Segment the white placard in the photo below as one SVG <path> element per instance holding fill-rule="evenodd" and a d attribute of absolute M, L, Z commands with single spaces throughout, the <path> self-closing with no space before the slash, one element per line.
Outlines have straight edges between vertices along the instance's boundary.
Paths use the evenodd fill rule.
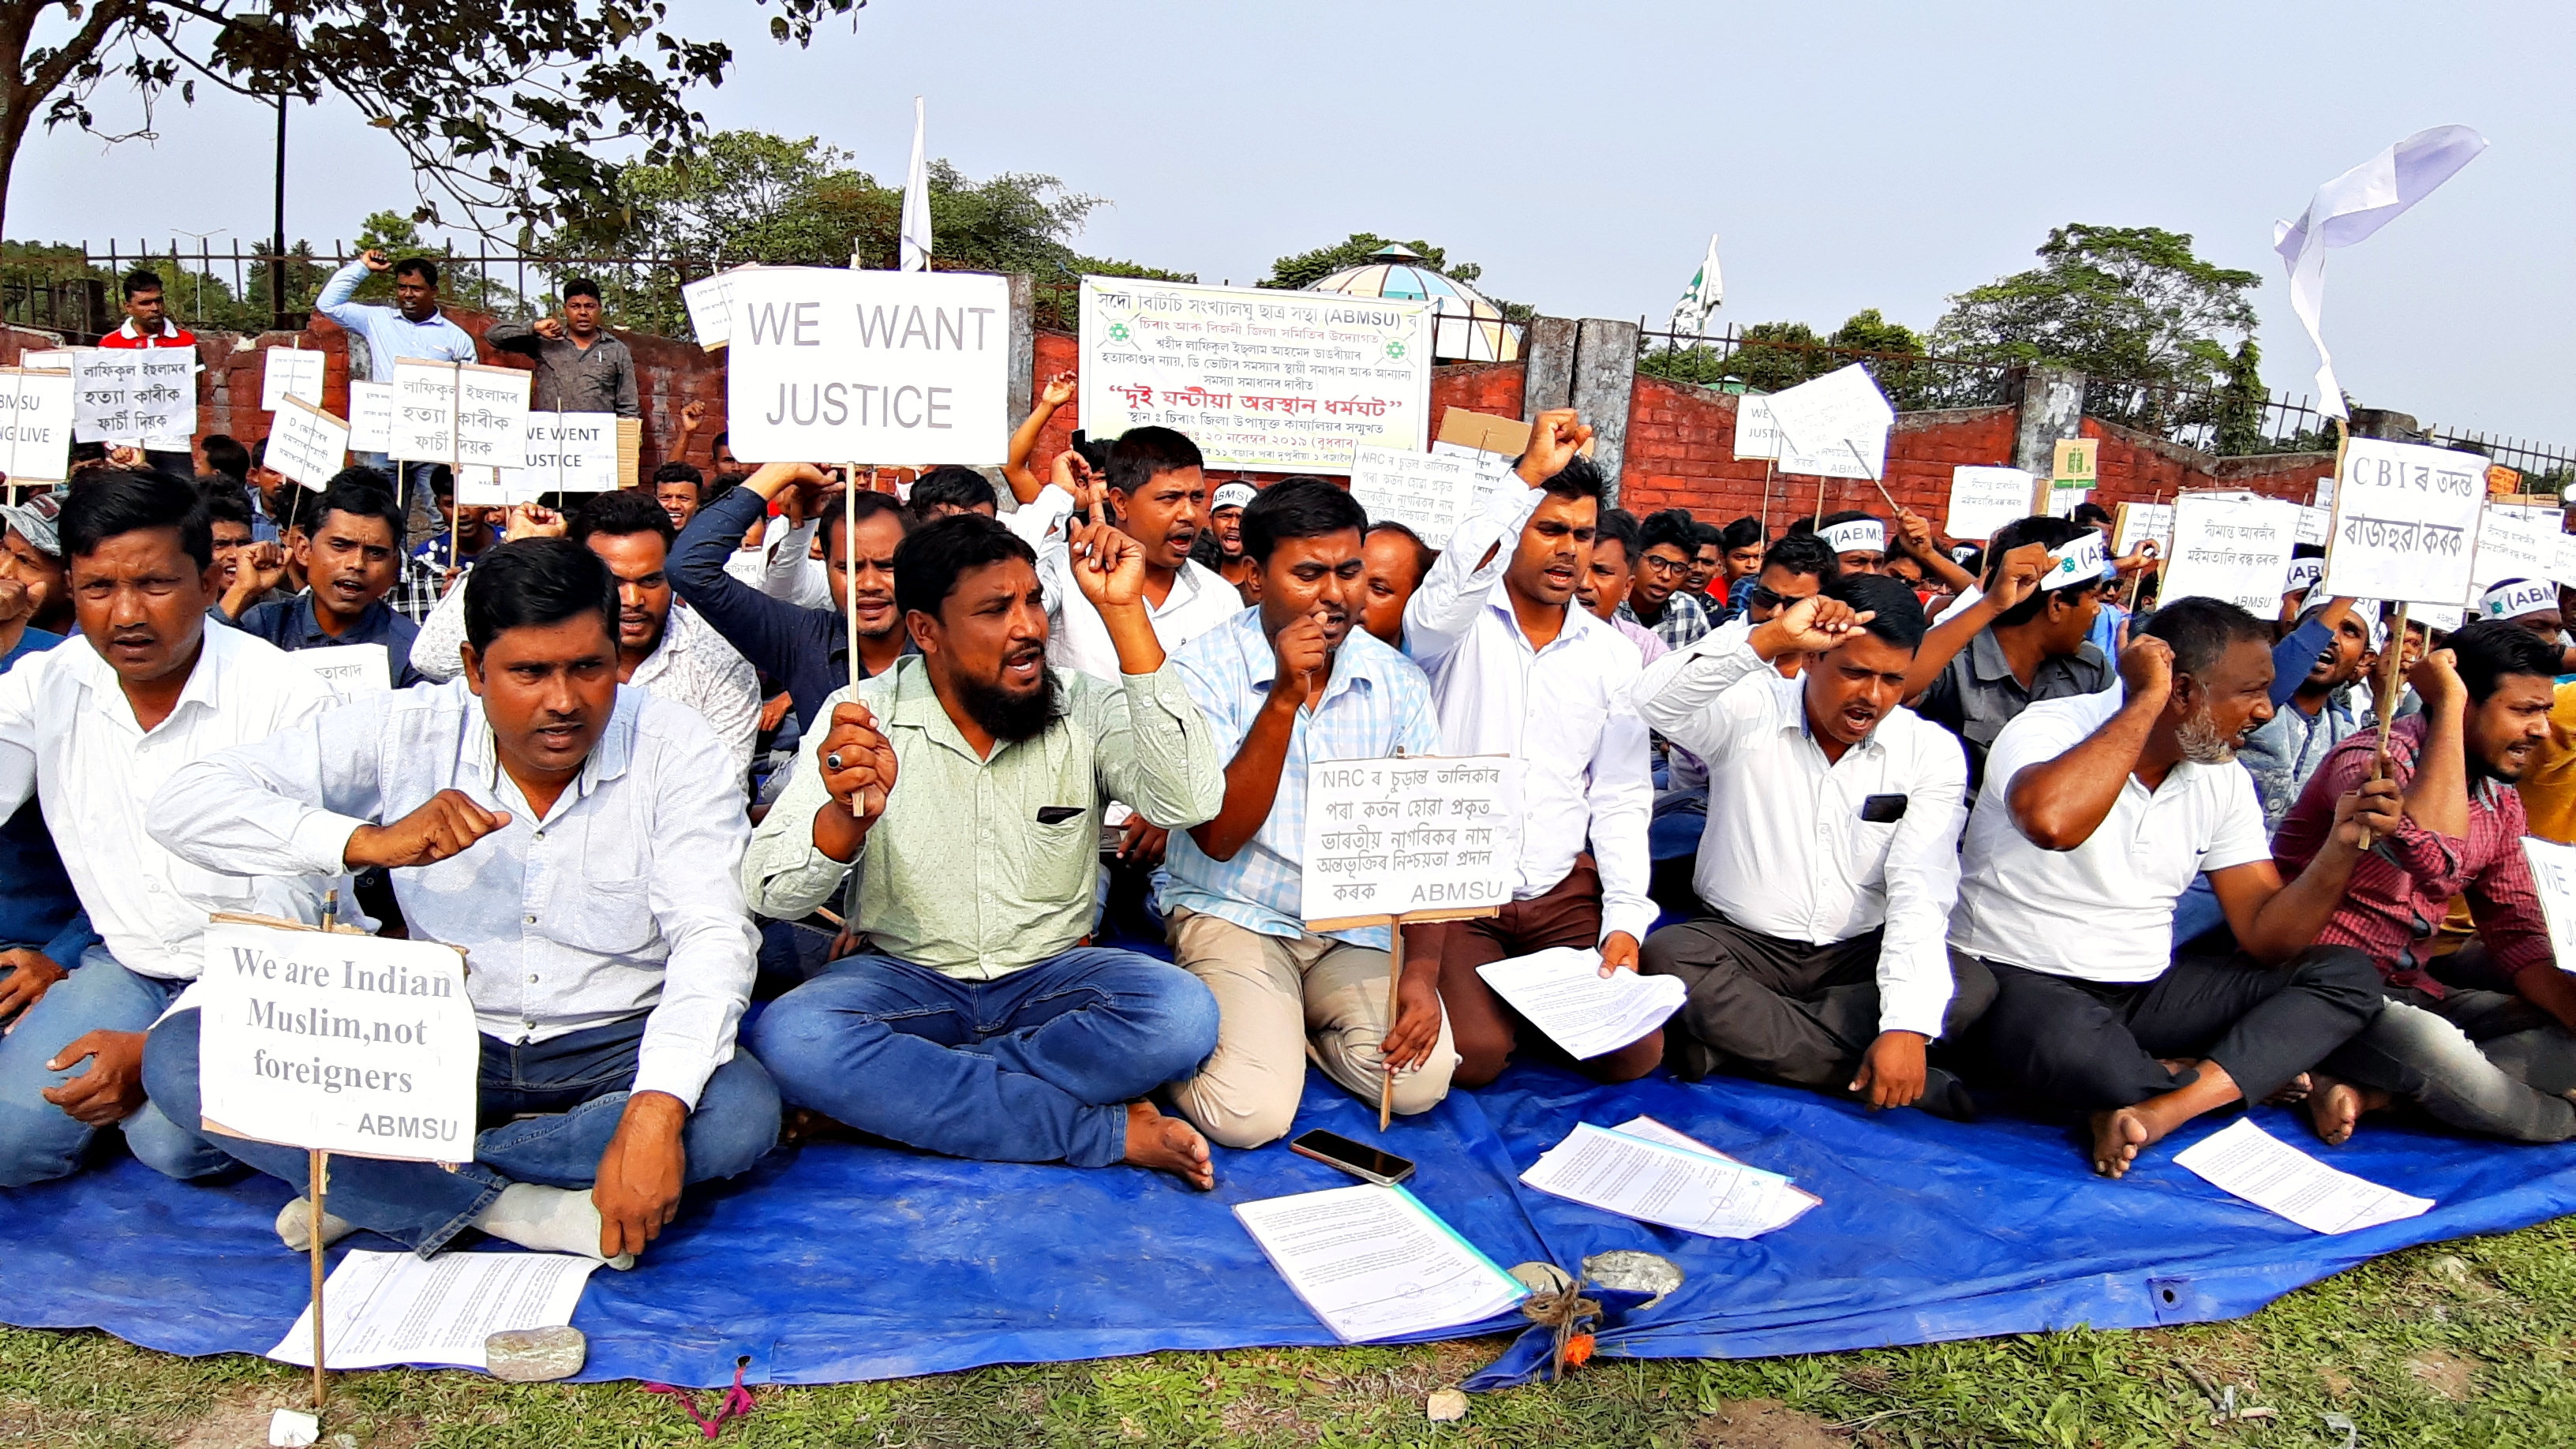
<path fill-rule="evenodd" d="M 711 351 L 727 347 L 730 335 L 731 273 L 724 273 L 683 284 L 682 295 L 694 336 L 702 350 Z"/>
<path fill-rule="evenodd" d="M 524 466 L 499 469 L 499 485 L 510 493 L 533 497 L 548 492 L 610 492 L 619 486 L 617 418 L 612 412 L 532 412 L 527 415 L 524 446 Z"/>
<path fill-rule="evenodd" d="M 152 348 L 137 350 L 138 372 L 132 397 L 135 425 L 139 428 L 142 444 L 148 449 L 167 451 L 191 450 L 197 423 L 196 373 L 200 370 L 194 348 Z"/>
<path fill-rule="evenodd" d="M 1307 473 L 1347 473 L 1360 447 L 1423 451 L 1431 433 L 1430 387 L 1432 364 L 1430 303 L 1318 293 L 1084 277 L 1080 293 L 1080 410 L 1088 433 L 1106 439 L 1143 424 L 1171 427 L 1193 438 L 1211 466 Z"/>
<path fill-rule="evenodd" d="M 529 403 L 533 374 L 526 370 L 467 364 L 457 367 L 456 466 L 498 468 L 518 466 L 524 461 Z"/>
<path fill-rule="evenodd" d="M 1314 763 L 1309 770 L 1303 853 L 1301 911 L 1310 929 L 1377 923 L 1396 916 L 1435 912 L 1472 912 L 1506 904 L 1518 871 L 1521 762 L 1506 756 L 1419 756 Z"/>
<path fill-rule="evenodd" d="M 1526 1290 L 1401 1187 L 1366 1184 L 1238 1204 L 1235 1215 L 1299 1300 L 1345 1343 L 1364 1342 L 1482 1322 L 1528 1297 Z"/>
<path fill-rule="evenodd" d="M 2267 621 L 2279 615 L 2288 563 L 2294 544 L 2299 504 L 2239 494 L 2183 494 L 2175 504 L 2173 543 L 2159 597 L 2167 605 L 2184 597 L 2210 597 L 2234 602 Z"/>
<path fill-rule="evenodd" d="M 297 396 L 284 397 L 275 413 L 263 456 L 263 464 L 308 489 L 319 493 L 345 465 L 350 429 L 344 422 Z"/>
<path fill-rule="evenodd" d="M 1008 439 L 1010 320 L 1008 282 L 998 275 L 765 266 L 731 273 L 727 392 L 731 448 L 745 461 L 851 460 L 864 463 L 993 465 L 1005 461 Z"/>
<path fill-rule="evenodd" d="M 1955 466 L 1943 531 L 1954 540 L 1984 544 L 2000 528 L 2028 517 L 2036 481 L 2033 475 L 2018 468 L 1962 465 Z"/>
<path fill-rule="evenodd" d="M 2331 511 L 2335 492 L 2334 480 L 2330 475 L 2315 480 L 2313 489 L 2312 502 L 2313 506 Z"/>
<path fill-rule="evenodd" d="M 61 482 L 68 476 L 69 449 L 73 439 L 74 377 L 70 369 L 0 368 L 0 432 L 0 470 L 13 485 Z"/>
<path fill-rule="evenodd" d="M 263 350 L 262 410 L 278 412 L 286 399 L 291 397 L 319 406 L 324 396 L 325 355 L 321 350 L 274 347 Z"/>
<path fill-rule="evenodd" d="M 2331 509 L 2302 506 L 2299 510 L 2294 540 L 2298 544 L 2322 546 L 2326 543 L 2331 525 Z"/>
<path fill-rule="evenodd" d="M 470 1161 L 474 1148 L 480 1037 L 466 989 L 463 953 L 441 944 L 217 920 L 205 930 L 203 972 L 196 989 L 201 1010 L 200 1067 L 201 1112 L 209 1130 L 277 1144 L 401 1160 L 452 1162 Z"/>
<path fill-rule="evenodd" d="M 131 444 L 140 438 L 132 396 L 140 377 L 141 350 L 70 349 L 76 389 L 74 405 L 74 441 Z"/>
<path fill-rule="evenodd" d="M 411 1253 L 351 1250 L 331 1272 L 325 1287 L 328 1368 L 335 1370 L 426 1364 L 486 1367 L 485 1341 L 495 1332 L 567 1325 L 599 1260 L 570 1254 L 515 1252 L 445 1252 L 427 1260 Z M 314 1340 L 311 1304 L 267 1357 L 309 1368 Z"/>
<path fill-rule="evenodd" d="M 1735 459 L 1777 460 L 1781 455 L 1780 435 L 1768 397 L 1747 394 L 1738 396 L 1732 449 Z"/>
<path fill-rule="evenodd" d="M 519 485 L 516 481 L 526 476 L 521 470 L 504 470 L 490 467 L 466 466 L 455 469 L 453 477 L 456 499 L 460 505 L 474 507 L 503 507 L 536 501 L 546 489 Z"/>
<path fill-rule="evenodd" d="M 2474 608 L 2479 594 L 2498 581 L 2511 578 L 2548 579 L 2557 563 L 2560 533 L 2556 510 L 2530 510 L 2490 504 L 2480 516 L 2470 589 L 2463 602 Z"/>
<path fill-rule="evenodd" d="M 457 369 L 456 363 L 399 358 L 394 365 L 387 451 L 394 460 L 455 463 L 457 447 Z"/>
<path fill-rule="evenodd" d="M 1807 476 L 1875 479 L 1883 476 L 1887 437 L 1895 412 L 1863 364 L 1855 363 L 1827 375 L 1770 396 L 1767 401 L 1780 434 L 1779 471 Z"/>
<path fill-rule="evenodd" d="M 2563 585 L 2576 586 L 2576 535 L 2560 534 L 2553 543 L 2552 560 L 2547 576 L 2553 581 Z"/>
<path fill-rule="evenodd" d="M 1434 547 L 1443 546 L 1463 519 L 1479 507 L 1497 485 L 1492 472 L 1482 459 L 1500 456 L 1466 448 L 1453 452 L 1422 453 L 1396 449 L 1364 448 L 1355 451 L 1350 493 L 1364 507 L 1372 524 L 1388 520 L 1404 523 Z M 1508 460 L 1501 471 L 1508 477 Z"/>
<path fill-rule="evenodd" d="M 290 661 L 307 669 L 344 701 L 366 694 L 391 691 L 396 677 L 388 646 L 378 641 L 307 648 L 287 651 Z"/>
<path fill-rule="evenodd" d="M 2134 552 L 2142 543 L 2153 542 L 2161 552 L 2169 550 L 2173 524 L 2173 505 L 2157 503 L 2124 503 L 2118 510 L 2113 553 L 2123 558 Z"/>
<path fill-rule="evenodd" d="M 2576 971 L 2576 845 L 2526 836 L 2519 841 L 2529 866 L 2557 964 L 2562 971 Z"/>
<path fill-rule="evenodd" d="M 353 379 L 349 382 L 350 434 L 348 445 L 354 452 L 385 453 L 390 449 L 394 406 L 393 384 Z"/>
<path fill-rule="evenodd" d="M 2330 595 L 2457 606 L 2469 593 L 2480 509 L 2485 497 L 2482 457 L 2438 448 L 2352 437 L 2335 492 L 2335 531 L 2328 543 L 2326 581 Z"/>
<path fill-rule="evenodd" d="M 2421 1215 L 2434 1205 L 2434 1200 L 2405 1194 L 2324 1165 L 2308 1154 L 2267 1134 L 2249 1118 L 2242 1118 L 2175 1154 L 2174 1162 L 2230 1194 L 2321 1234 L 2341 1234 Z"/>

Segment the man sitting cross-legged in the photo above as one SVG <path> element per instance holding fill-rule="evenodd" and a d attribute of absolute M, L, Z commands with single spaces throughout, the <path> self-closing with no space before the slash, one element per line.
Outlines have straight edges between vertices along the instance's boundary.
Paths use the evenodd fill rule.
<path fill-rule="evenodd" d="M 452 682 L 363 697 L 297 728 L 183 767 L 152 802 L 157 838 L 196 867 L 228 876 L 386 867 L 411 933 L 466 949 L 482 1047 L 475 1159 L 448 1172 L 436 1164 L 341 1158 L 330 1166 L 325 1240 L 361 1226 L 431 1254 L 468 1226 L 528 1248 L 597 1256 L 624 1267 L 675 1215 L 684 1184 L 743 1173 L 777 1142 L 778 1092 L 734 1039 L 753 978 L 755 941 L 735 876 L 748 831 L 728 751 L 694 709 L 618 684 L 618 587 L 605 562 L 583 545 L 549 537 L 499 545 L 466 578 L 464 674 Z M 185 1009 L 155 1026 L 145 1058 L 145 1083 L 174 1121 L 199 1123 L 199 1014 Z M 216 1136 L 232 1156 L 304 1189 L 304 1151 Z M 305 1247 L 310 1221 L 300 1200 L 277 1223 L 289 1247 Z"/>
<path fill-rule="evenodd" d="M 2121 690 L 2030 704 L 1996 737 L 1966 838 L 1951 946 L 1990 968 L 1998 991 L 1981 1031 L 2001 1072 L 2036 1100 L 2090 1112 L 2094 1170 L 2115 1178 L 2147 1147 L 2198 1114 L 2275 1093 L 2364 1027 L 2381 1006 L 2378 974 L 2359 950 L 2311 944 L 2336 910 L 2368 839 L 2388 836 L 2400 822 L 2397 786 L 2373 781 L 2335 801 L 2331 832 L 2305 870 L 2285 885 L 2274 865 L 2250 776 L 2233 762 L 2242 738 L 2271 714 L 2271 626 L 2231 603 L 2191 597 L 2163 606 L 2120 657 Z M 2233 957 L 2172 956 L 2174 901 L 2205 872 L 2240 947 Z"/>
<path fill-rule="evenodd" d="M 2388 1005 L 2367 1028 L 2320 1064 L 2307 1103 L 2313 1127 L 2329 1145 L 2348 1140 L 2361 1114 L 2408 1099 L 2448 1126 L 2518 1141 L 2556 1143 L 2576 1134 L 2576 1034 L 2576 986 L 2557 959 L 2524 851 L 2525 807 L 2514 786 L 2547 733 L 2559 647 L 2513 622 L 2499 619 L 2471 623 L 2410 671 L 2423 713 L 2395 723 L 2388 735 L 2386 771 L 2405 794 L 2403 824 L 2360 863 L 2321 940 L 2366 951 L 2382 974 Z M 2379 741 L 2368 734 L 2348 739 L 2325 755 L 2273 840 L 2282 869 L 2297 869 L 2315 853 L 2332 820 L 2334 799 L 2376 771 Z M 2437 961 L 2429 948 L 2454 896 L 2465 896 L 2479 935 L 2478 943 Z"/>
<path fill-rule="evenodd" d="M 918 527 L 895 555 L 897 602 L 920 653 L 828 702 L 822 734 L 755 835 L 744 869 L 753 910 L 793 920 L 830 901 L 856 866 L 857 888 L 848 921 L 862 948 L 773 1003 L 753 1028 L 753 1046 L 790 1103 L 897 1142 L 968 1158 L 1151 1166 L 1212 1187 L 1208 1148 L 1198 1131 L 1139 1099 L 1198 1068 L 1217 1044 L 1218 1007 L 1205 986 L 1180 968 L 1129 952 L 1082 945 L 1092 926 L 1102 802 L 1114 795 L 1167 831 L 1201 824 L 1218 814 L 1227 783 L 1208 725 L 1157 641 L 1144 599 L 1146 556 L 1136 541 L 1103 523 L 1078 526 L 1068 542 L 1071 573 L 1115 649 L 1118 683 L 1047 666 L 1048 620 L 1033 549 L 1001 523 L 968 513 Z"/>
<path fill-rule="evenodd" d="M 1971 959 L 1949 957 L 1942 940 L 1958 889 L 1956 843 L 1964 816 L 1965 760 L 1956 738 L 1899 705 L 1925 622 L 1911 588 L 1888 576 L 1846 575 L 1730 644 L 1723 630 L 1646 668 L 1632 694 L 1649 726 L 1708 762 L 1709 814 L 1698 852 L 1696 888 L 1707 915 L 1657 931 L 1642 945 L 1643 970 L 1683 978 L 1691 992 L 1667 1038 L 1667 1059 L 1686 1080 L 1729 1069 L 1858 1097 L 1876 1107 L 1909 1105 L 1960 1118 L 1973 1111 L 1957 1079 L 1925 1062 L 1928 1042 L 1961 1031 L 1993 998 L 1991 977 Z M 1782 678 L 1771 665 L 1785 652 L 1808 655 L 1799 679 Z"/>
<path fill-rule="evenodd" d="M 1446 1095 L 1455 1058 L 1441 1005 L 1438 957 L 1409 961 L 1393 1023 L 1388 1021 L 1389 928 L 1374 926 L 1317 934 L 1300 919 L 1307 773 L 1314 762 L 1435 754 L 1440 740 L 1427 680 L 1411 662 L 1358 626 L 1365 594 L 1364 509 L 1348 493 L 1316 479 L 1275 484 L 1242 510 L 1243 547 L 1262 573 L 1261 603 L 1185 645 L 1175 660 L 1228 761 L 1224 805 L 1214 819 L 1170 838 L 1168 907 L 1177 962 L 1209 986 L 1221 1011 L 1216 1053 L 1173 1093 L 1180 1110 L 1220 1145 L 1250 1148 L 1285 1135 L 1298 1108 L 1308 1056 L 1344 1088 L 1373 1100 L 1391 1068 L 1395 1112 L 1426 1112 Z"/>

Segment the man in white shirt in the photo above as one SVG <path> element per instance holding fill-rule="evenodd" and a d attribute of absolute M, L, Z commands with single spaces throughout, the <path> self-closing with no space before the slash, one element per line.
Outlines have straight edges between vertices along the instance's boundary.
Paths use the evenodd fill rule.
<path fill-rule="evenodd" d="M 1438 951 L 1442 991 L 1461 1061 L 1452 1082 L 1479 1087 L 1499 1076 L 1519 1042 L 1519 1020 L 1475 971 L 1481 965 L 1554 947 L 1600 950 L 1603 971 L 1636 969 L 1640 941 L 1657 913 L 1649 897 L 1646 835 L 1653 795 L 1646 729 L 1629 696 L 1642 663 L 1638 649 L 1614 628 L 1573 603 L 1597 526 L 1602 477 L 1578 452 L 1592 432 L 1570 409 L 1543 413 L 1515 470 L 1522 487 L 1498 487 L 1458 528 L 1405 609 L 1405 649 L 1430 677 L 1444 750 L 1449 755 L 1506 754 L 1523 761 L 1521 839 L 1513 897 L 1498 916 L 1418 930 L 1419 948 Z M 1660 1032 L 1576 1065 L 1601 1080 L 1626 1081 L 1652 1070 L 1662 1055 Z"/>
<path fill-rule="evenodd" d="M 1912 1106 L 1962 1120 L 1974 1112 L 1962 1085 L 1925 1059 L 1931 1040 L 1955 1038 L 1993 999 L 1991 976 L 1967 957 L 1954 968 L 1943 942 L 1959 881 L 1956 843 L 1964 818 L 1965 761 L 1955 738 L 1900 706 L 1905 680 L 1926 628 L 1912 589 L 1887 576 L 1841 575 L 1822 596 L 1799 601 L 1731 646 L 1715 634 L 1648 667 L 1634 689 L 1638 711 L 1650 726 L 1707 761 L 1709 810 L 1697 857 L 1695 887 L 1706 915 L 1656 932 L 1643 944 L 1643 970 L 1683 978 L 1691 992 L 1667 1038 L 1667 1059 L 1686 1080 L 1725 1069 L 1856 1097 L 1873 1107 Z M 1772 666 L 1784 652 L 1808 655 L 1799 678 L 1782 678 Z"/>
<path fill-rule="evenodd" d="M 457 681 L 368 696 L 261 742 L 198 761 L 174 774 L 151 801 L 158 839 L 199 869 L 221 875 L 384 867 L 413 934 L 463 948 L 482 1042 L 475 1160 L 458 1166 L 345 1158 L 332 1163 L 323 1239 L 365 1226 L 430 1255 L 468 1226 L 529 1249 L 588 1255 L 625 1267 L 675 1215 L 684 1184 L 743 1173 L 777 1142 L 780 1098 L 765 1071 L 734 1042 L 754 974 L 755 939 L 737 875 L 749 832 L 725 748 L 694 710 L 618 684 L 616 584 L 598 555 L 565 539 L 532 539 L 499 545 L 466 580 L 466 670 Z M 198 1122 L 198 1013 L 182 1009 L 153 1029 L 144 1075 L 174 1121 Z M 304 1191 L 305 1152 L 223 1137 L 231 1155 Z M 279 1237 L 300 1250 L 315 1230 L 300 1200 L 278 1218 Z"/>
<path fill-rule="evenodd" d="M 675 609 L 668 569 L 670 544 L 677 533 L 664 510 L 641 491 L 617 490 L 588 495 L 565 522 L 557 519 L 537 536 L 566 534 L 605 562 L 618 589 L 618 681 L 692 708 L 707 722 L 734 762 L 734 780 L 746 780 L 761 704 L 757 672 L 715 629 L 691 610 Z M 460 673 L 466 632 L 465 592 L 453 589 L 422 625 L 410 654 L 410 667 L 425 679 L 443 683 Z"/>
<path fill-rule="evenodd" d="M 2243 739 L 2270 716 L 2272 625 L 2227 602 L 2192 597 L 2164 605 L 2120 658 L 2121 688 L 2029 705 L 1996 738 L 1965 841 L 1961 889 L 1949 944 L 1991 969 L 1998 994 L 1979 1031 L 1998 1068 L 2035 1101 L 2089 1112 L 2094 1170 L 2118 1178 L 2146 1148 L 2198 1114 L 2275 1094 L 2368 1024 L 2382 1004 L 2377 968 L 2357 949 L 2310 946 L 2337 909 L 2366 841 L 2396 833 L 2403 809 L 2397 785 L 2377 780 L 2338 801 L 2331 837 L 2300 875 L 2285 885 L 2274 862 L 2251 777 L 2234 762 Z M 2240 947 L 2232 958 L 2171 956 L 2174 902 L 2205 873 Z"/>
<path fill-rule="evenodd" d="M 230 628 L 207 628 L 206 610 L 222 588 L 208 517 L 192 484 L 161 474 L 105 473 L 86 478 L 62 508 L 59 529 L 81 636 L 0 674 L 0 814 L 14 813 L 32 794 L 40 801 L 64 867 L 103 944 L 87 952 L 0 1036 L 0 1186 L 19 1186 L 75 1172 L 95 1131 L 121 1123 L 130 1149 L 169 1175 L 192 1178 L 227 1167 L 226 1156 L 146 1102 L 142 1071 L 146 1031 L 202 969 L 202 933 L 210 913 L 232 910 L 311 920 L 332 881 L 287 874 L 253 877 L 208 874 L 162 848 L 144 829 L 154 789 L 190 761 L 309 720 L 334 701 L 317 676 L 268 643 Z"/>

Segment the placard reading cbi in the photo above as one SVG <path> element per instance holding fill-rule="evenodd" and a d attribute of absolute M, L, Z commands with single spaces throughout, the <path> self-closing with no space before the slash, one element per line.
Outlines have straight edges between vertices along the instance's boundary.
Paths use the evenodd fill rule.
<path fill-rule="evenodd" d="M 728 405 L 731 447 L 745 461 L 851 462 L 876 465 L 999 465 L 1007 456 L 1011 317 L 1006 279 L 993 275 L 814 268 L 758 268 L 730 274 Z"/>

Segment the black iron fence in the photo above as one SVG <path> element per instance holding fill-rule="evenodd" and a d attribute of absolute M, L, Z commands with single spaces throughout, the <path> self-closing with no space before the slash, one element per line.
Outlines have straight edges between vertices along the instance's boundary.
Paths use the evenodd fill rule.
<path fill-rule="evenodd" d="M 1731 323 L 1723 334 L 1703 335 L 1653 330 L 1640 318 L 1639 371 L 1651 376 L 1738 391 L 1777 392 L 1858 362 L 1864 364 L 1900 411 L 2008 404 L 2019 400 L 2022 369 L 1997 363 L 1749 336 Z"/>

